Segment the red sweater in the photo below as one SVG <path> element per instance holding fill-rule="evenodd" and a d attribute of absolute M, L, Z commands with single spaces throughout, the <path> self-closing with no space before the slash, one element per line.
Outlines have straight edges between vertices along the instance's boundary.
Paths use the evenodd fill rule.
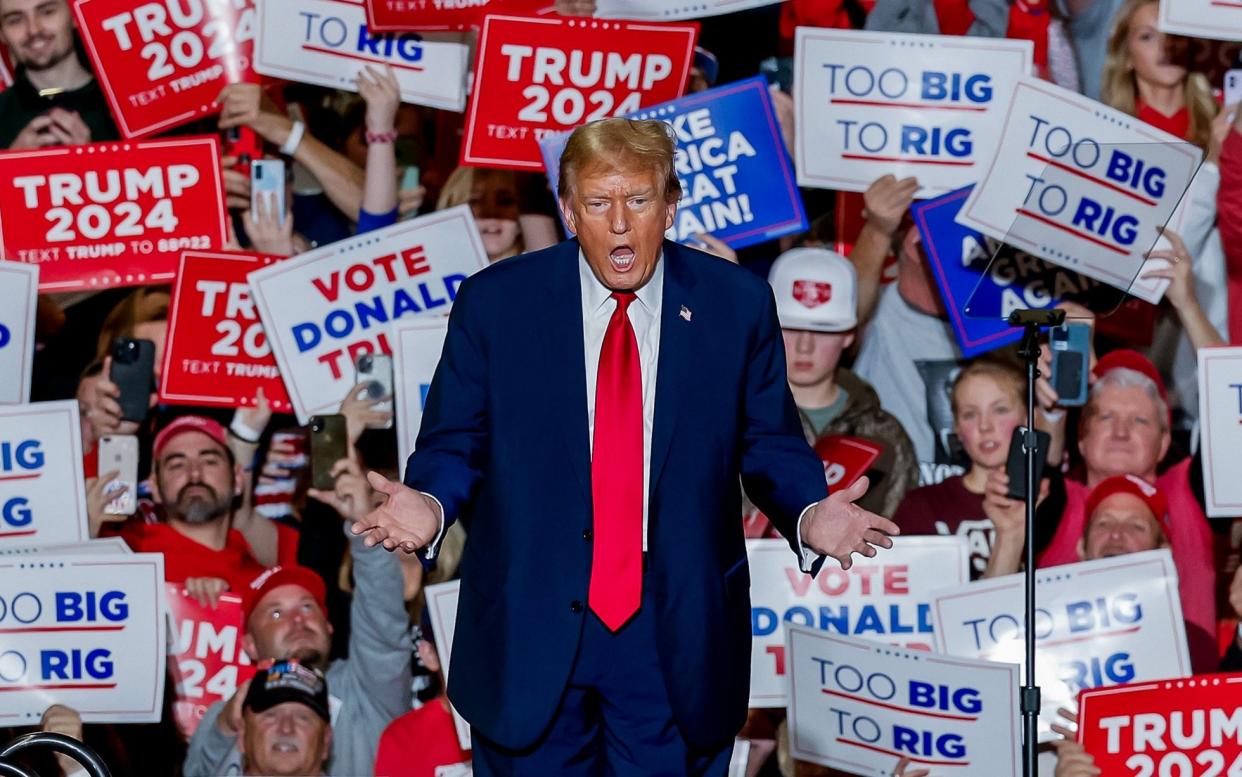
<path fill-rule="evenodd" d="M 1235 344 L 1242 343 L 1242 137 L 1237 130 L 1231 130 L 1222 146 L 1219 163 L 1220 179 L 1218 194 L 1218 224 L 1226 259 L 1228 306 L 1228 341 Z"/>

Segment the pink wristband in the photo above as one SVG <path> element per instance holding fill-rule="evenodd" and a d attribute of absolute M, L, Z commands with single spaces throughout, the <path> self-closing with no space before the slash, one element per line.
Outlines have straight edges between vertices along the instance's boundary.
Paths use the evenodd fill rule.
<path fill-rule="evenodd" d="M 394 129 L 386 132 L 376 133 L 366 131 L 364 136 L 367 143 L 370 144 L 377 143 L 381 144 L 386 143 L 392 143 L 398 138 L 398 134 Z"/>

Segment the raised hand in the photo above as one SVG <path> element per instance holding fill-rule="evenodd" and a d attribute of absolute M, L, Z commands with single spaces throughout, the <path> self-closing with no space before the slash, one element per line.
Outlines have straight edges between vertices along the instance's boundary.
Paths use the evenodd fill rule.
<path fill-rule="evenodd" d="M 878 548 L 892 548 L 890 536 L 900 534 L 900 528 L 891 521 L 853 504 L 865 495 L 869 485 L 869 479 L 863 475 L 848 488 L 834 492 L 814 506 L 802 522 L 803 543 L 817 553 L 830 556 L 839 562 L 843 570 L 852 567 L 852 554 L 857 553 L 867 557 L 875 557 Z"/>
<path fill-rule="evenodd" d="M 434 499 L 398 482 L 391 481 L 375 472 L 367 472 L 367 479 L 373 489 L 385 495 L 385 502 L 355 522 L 350 530 L 357 535 L 366 534 L 365 543 L 368 548 L 382 543 L 386 550 L 401 549 L 408 553 L 427 547 L 435 538 L 441 523 L 440 509 Z"/>

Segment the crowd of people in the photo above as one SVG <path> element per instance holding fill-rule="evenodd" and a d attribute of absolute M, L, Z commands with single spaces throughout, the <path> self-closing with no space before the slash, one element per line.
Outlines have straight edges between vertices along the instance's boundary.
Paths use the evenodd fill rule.
<path fill-rule="evenodd" d="M 73 709 L 49 706 L 41 727 L 83 739 L 103 754 L 117 774 L 469 775 L 470 752 L 458 744 L 422 593 L 427 584 L 452 580 L 469 537 L 457 523 L 427 569 L 416 556 L 370 548 L 347 528 L 384 500 L 365 476 L 369 469 L 395 479 L 400 471 L 390 398 L 359 384 L 341 399 L 349 453 L 331 467 L 332 489 L 310 488 L 305 426 L 272 410 L 263 395 L 233 412 L 161 404 L 153 389 L 144 421 L 124 420 L 112 371 L 111 345 L 118 336 L 151 341 L 159 367 L 169 325 L 169 287 L 40 295 L 31 401 L 78 400 L 91 535 L 121 537 L 134 551 L 163 553 L 167 579 L 209 607 L 227 591 L 243 597 L 244 651 L 261 669 L 230 698 L 211 706 L 187 742 L 166 719 L 153 725 L 84 725 Z M 790 75 L 794 30 L 800 26 L 1032 39 L 1037 73 L 1201 147 L 1206 158 L 1191 187 L 1181 235 L 1167 230 L 1169 269 L 1150 272 L 1170 283 L 1160 306 L 1132 302 L 1118 313 L 1128 324 L 1070 305 L 1071 318 L 1092 323 L 1089 396 L 1084 407 L 1064 407 L 1050 380 L 1047 348 L 1036 393 L 1036 423 L 1050 438 L 1035 527 L 1037 565 L 1046 567 L 1167 547 L 1175 560 L 1194 671 L 1242 669 L 1241 522 L 1205 516 L 1196 353 L 1242 338 L 1242 233 L 1242 158 L 1242 114 L 1223 104 L 1223 68 L 1237 61 L 1239 47 L 1167 36 L 1157 29 L 1158 0 L 789 0 L 703 20 L 690 88 L 696 91 L 765 72 L 787 144 L 793 135 Z M 782 328 L 789 385 L 811 445 L 832 434 L 864 438 L 880 447 L 861 505 L 898 523 L 904 535 L 959 535 L 969 538 L 971 579 L 1018 573 L 1025 552 L 1025 504 L 1012 498 L 1006 468 L 1011 437 L 1027 418 L 1026 377 L 1011 347 L 965 360 L 910 215 L 918 180 L 884 175 L 866 189 L 861 232 L 838 234 L 840 201 L 823 190 L 802 189 L 810 231 L 735 251 L 708 233 L 698 237 L 708 252 L 769 278 Z M 351 94 L 303 84 L 233 84 L 219 94 L 220 114 L 174 133 L 254 133 L 264 156 L 288 160 L 287 213 L 251 208 L 250 179 L 233 156 L 222 160 L 235 249 L 289 256 L 439 209 L 469 205 L 490 263 L 553 245 L 567 236 L 543 175 L 457 165 L 462 115 L 403 103 L 392 70 L 365 66 Z M 120 135 L 75 28 L 68 0 L 0 0 L 0 39 L 13 66 L 13 83 L 0 94 L 0 148 L 27 149 L 119 139 Z M 829 773 L 790 758 L 781 714 L 754 714 L 740 736 L 752 739 L 747 775 Z M 135 515 L 107 513 L 118 473 L 96 467 L 98 441 L 109 435 L 136 435 L 142 447 Z M 1047 750 L 1041 767 L 1059 777 L 1097 774 L 1090 756 L 1068 738 Z M 796 281 L 831 285 L 831 298 L 812 307 L 794 291 Z M 772 536 L 773 528 L 753 512 L 738 517 L 748 537 Z M 561 15 L 593 15 L 595 0 L 556 0 Z M 61 757 L 47 768 L 74 775 L 78 767 Z M 894 773 L 914 777 L 925 772 L 903 761 Z"/>

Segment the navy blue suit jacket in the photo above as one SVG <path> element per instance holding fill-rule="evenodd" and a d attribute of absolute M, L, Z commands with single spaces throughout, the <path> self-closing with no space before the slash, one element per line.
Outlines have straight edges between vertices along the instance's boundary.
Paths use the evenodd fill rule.
<path fill-rule="evenodd" d="M 448 694 L 462 714 L 491 741 L 516 750 L 534 744 L 552 720 L 572 668 L 583 628 L 591 562 L 592 499 L 578 242 L 571 240 L 548 249 L 502 261 L 465 280 L 454 303 L 443 353 L 428 394 L 416 449 L 409 459 L 404 483 L 438 497 L 449 521 L 461 519 L 469 532 L 460 567 L 462 581 Z M 662 249 L 665 269 L 650 475 L 648 553 L 643 600 L 656 608 L 657 649 L 678 727 L 689 743 L 712 746 L 736 734 L 746 718 L 751 643 L 749 577 L 741 519 L 740 485 L 786 537 L 792 538 L 800 511 L 827 494 L 822 464 L 806 443 L 788 386 L 782 339 L 771 289 L 763 279 L 722 259 L 666 241 Z"/>

